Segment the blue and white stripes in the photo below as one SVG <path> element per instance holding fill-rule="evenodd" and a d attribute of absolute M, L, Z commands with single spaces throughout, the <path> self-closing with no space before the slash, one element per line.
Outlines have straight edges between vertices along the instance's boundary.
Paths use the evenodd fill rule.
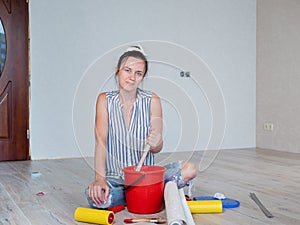
<path fill-rule="evenodd" d="M 106 93 L 108 118 L 108 132 L 107 145 L 106 168 L 106 176 L 123 176 L 123 172 L 122 169 L 127 166 L 137 165 L 142 154 L 143 149 L 147 139 L 150 127 L 150 109 L 152 96 L 151 92 L 138 89 L 136 101 L 134 104 L 130 121 L 129 128 L 127 129 L 120 100 L 118 91 L 111 91 Z M 144 163 L 146 165 L 154 165 L 154 157 L 153 153 L 149 152 Z"/>

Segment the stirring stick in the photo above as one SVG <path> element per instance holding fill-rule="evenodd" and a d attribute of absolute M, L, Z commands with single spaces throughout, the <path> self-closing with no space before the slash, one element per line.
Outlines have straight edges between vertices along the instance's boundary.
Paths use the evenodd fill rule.
<path fill-rule="evenodd" d="M 139 172 L 137 171 L 140 171 L 146 157 L 150 149 L 150 145 L 148 144 L 146 144 L 144 148 L 143 154 L 135 170 L 135 171 Z"/>

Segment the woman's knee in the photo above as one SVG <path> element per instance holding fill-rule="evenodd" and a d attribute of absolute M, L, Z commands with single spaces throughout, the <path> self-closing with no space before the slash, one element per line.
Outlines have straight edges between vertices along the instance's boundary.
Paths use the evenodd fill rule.
<path fill-rule="evenodd" d="M 190 180 L 191 180 L 197 176 L 197 168 L 195 164 L 194 163 L 185 161 L 186 162 L 182 162 L 181 167 L 182 167 L 181 176 L 182 174 L 182 179 L 186 182 Z"/>

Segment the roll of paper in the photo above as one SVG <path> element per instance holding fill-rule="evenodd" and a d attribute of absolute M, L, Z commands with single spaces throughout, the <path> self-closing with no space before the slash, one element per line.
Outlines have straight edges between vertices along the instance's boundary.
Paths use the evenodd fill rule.
<path fill-rule="evenodd" d="M 198 201 L 187 201 L 187 203 L 192 214 L 196 213 L 194 214 L 199 213 L 222 213 L 222 209 L 223 209 L 221 200 L 200 200 Z"/>
<path fill-rule="evenodd" d="M 171 181 L 167 183 L 166 182 L 164 194 L 165 203 L 167 218 L 168 225 L 182 225 L 186 224 L 191 225 L 195 225 L 191 213 L 184 195 L 183 189 L 178 189 L 177 184 Z"/>
<path fill-rule="evenodd" d="M 74 217 L 76 221 L 90 223 L 106 225 L 111 225 L 114 221 L 114 214 L 112 211 L 96 209 L 86 208 L 80 208 L 80 207 L 76 209 L 74 213 Z"/>

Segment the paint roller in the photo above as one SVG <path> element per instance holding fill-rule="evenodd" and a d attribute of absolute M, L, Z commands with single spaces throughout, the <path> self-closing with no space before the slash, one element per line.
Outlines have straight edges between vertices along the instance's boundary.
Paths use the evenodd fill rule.
<path fill-rule="evenodd" d="M 88 208 L 82 208 L 80 207 L 75 210 L 74 215 L 75 220 L 79 222 L 91 223 L 105 225 L 109 225 L 113 224 L 114 220 L 114 212 L 112 211 L 96 209 Z"/>
<path fill-rule="evenodd" d="M 187 201 L 187 203 L 192 214 L 201 213 L 222 213 L 223 208 L 221 200 L 203 200 L 199 201 Z"/>

